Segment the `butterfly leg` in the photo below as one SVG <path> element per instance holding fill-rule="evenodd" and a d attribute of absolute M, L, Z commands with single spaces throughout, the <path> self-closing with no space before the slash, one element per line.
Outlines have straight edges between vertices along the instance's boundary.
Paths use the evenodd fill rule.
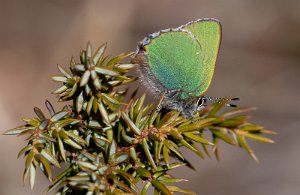
<path fill-rule="evenodd" d="M 167 108 L 168 109 L 180 111 L 184 110 L 183 109 L 182 104 L 181 102 L 177 100 L 177 97 L 180 91 L 181 90 L 175 89 L 171 90 L 165 90 L 164 94 L 165 98 L 163 103 L 163 107 Z"/>
<path fill-rule="evenodd" d="M 166 98 L 171 99 L 176 98 L 176 95 L 177 97 L 180 91 L 179 89 L 173 89 L 171 90 L 165 90 L 164 94 Z"/>

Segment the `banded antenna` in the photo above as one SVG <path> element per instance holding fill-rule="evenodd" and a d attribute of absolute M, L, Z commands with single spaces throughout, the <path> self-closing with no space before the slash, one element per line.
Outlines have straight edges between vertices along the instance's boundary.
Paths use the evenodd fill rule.
<path fill-rule="evenodd" d="M 201 99 L 206 100 L 207 100 L 215 102 L 222 104 L 224 100 L 225 101 L 236 101 L 241 99 L 239 98 L 227 98 L 211 97 L 204 97 Z M 237 107 L 237 106 L 236 104 L 226 103 L 225 105 L 229 107 Z"/>

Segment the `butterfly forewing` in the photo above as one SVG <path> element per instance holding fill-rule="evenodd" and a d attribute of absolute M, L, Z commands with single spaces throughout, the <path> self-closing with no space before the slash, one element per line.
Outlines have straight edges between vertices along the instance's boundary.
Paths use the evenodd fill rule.
<path fill-rule="evenodd" d="M 184 31 L 173 31 L 162 33 L 158 36 L 152 39 L 149 44 L 145 46 L 147 54 L 148 62 L 150 68 L 152 72 L 161 84 L 165 87 L 170 90 L 175 89 L 179 90 L 179 98 L 184 99 L 189 98 L 190 93 L 194 91 L 198 87 L 200 82 L 202 82 L 201 74 L 202 66 L 203 61 L 199 58 L 201 49 L 199 43 L 192 34 L 188 32 Z"/>

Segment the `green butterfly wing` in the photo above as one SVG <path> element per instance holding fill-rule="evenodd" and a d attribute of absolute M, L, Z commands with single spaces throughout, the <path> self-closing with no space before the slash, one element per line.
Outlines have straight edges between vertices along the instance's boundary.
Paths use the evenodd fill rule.
<path fill-rule="evenodd" d="M 204 19 L 192 22 L 191 22 L 175 30 L 161 32 L 153 34 L 153 38 L 144 45 L 147 55 L 148 62 L 150 69 L 154 75 L 163 86 L 168 89 L 174 89 L 179 90 L 179 98 L 184 100 L 193 97 L 198 97 L 204 94 L 210 86 L 213 76 L 221 39 L 221 26 L 218 20 L 212 19 Z"/>
<path fill-rule="evenodd" d="M 178 95 L 180 99 L 188 99 L 191 93 L 195 91 L 203 80 L 201 77 L 201 72 L 203 69 L 202 59 L 199 58 L 201 49 L 201 47 L 198 42 L 195 38 L 191 33 L 184 31 L 169 31 L 171 32 L 162 33 L 158 36 L 152 39 L 145 47 L 147 55 L 148 62 L 150 69 L 154 75 L 162 85 L 169 90 L 174 89 L 180 90 Z"/>
<path fill-rule="evenodd" d="M 193 34 L 199 42 L 201 46 L 201 53 L 200 57 L 201 61 L 199 74 L 201 74 L 201 80 L 199 84 L 199 88 L 191 94 L 195 96 L 199 96 L 206 92 L 210 84 L 213 77 L 214 72 L 221 39 L 221 25 L 219 21 L 214 19 L 204 19 L 193 22 L 191 22 L 184 26 L 184 28 Z"/>

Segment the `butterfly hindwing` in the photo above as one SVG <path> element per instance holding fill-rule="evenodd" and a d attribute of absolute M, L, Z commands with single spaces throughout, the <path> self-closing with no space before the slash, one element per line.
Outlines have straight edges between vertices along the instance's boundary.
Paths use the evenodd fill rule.
<path fill-rule="evenodd" d="M 199 73 L 201 74 L 201 80 L 199 84 L 199 88 L 195 91 L 196 92 L 192 95 L 199 96 L 206 92 L 211 82 L 214 72 L 221 39 L 221 25 L 219 21 L 215 19 L 209 18 L 211 19 L 202 19 L 195 21 L 189 23 L 181 27 L 193 34 L 199 42 L 201 46 L 201 53 L 200 58 L 201 64 Z"/>
<path fill-rule="evenodd" d="M 181 99 L 185 99 L 189 98 L 189 94 L 196 90 L 202 80 L 201 76 L 202 62 L 199 57 L 200 55 L 201 47 L 195 37 L 188 32 L 184 30 L 179 30 L 177 31 L 173 31 L 162 33 L 158 36 L 150 40 L 150 41 L 145 47 L 146 52 L 149 66 L 152 72 L 159 82 L 167 89 L 176 89 L 180 91 L 178 95 Z"/>

